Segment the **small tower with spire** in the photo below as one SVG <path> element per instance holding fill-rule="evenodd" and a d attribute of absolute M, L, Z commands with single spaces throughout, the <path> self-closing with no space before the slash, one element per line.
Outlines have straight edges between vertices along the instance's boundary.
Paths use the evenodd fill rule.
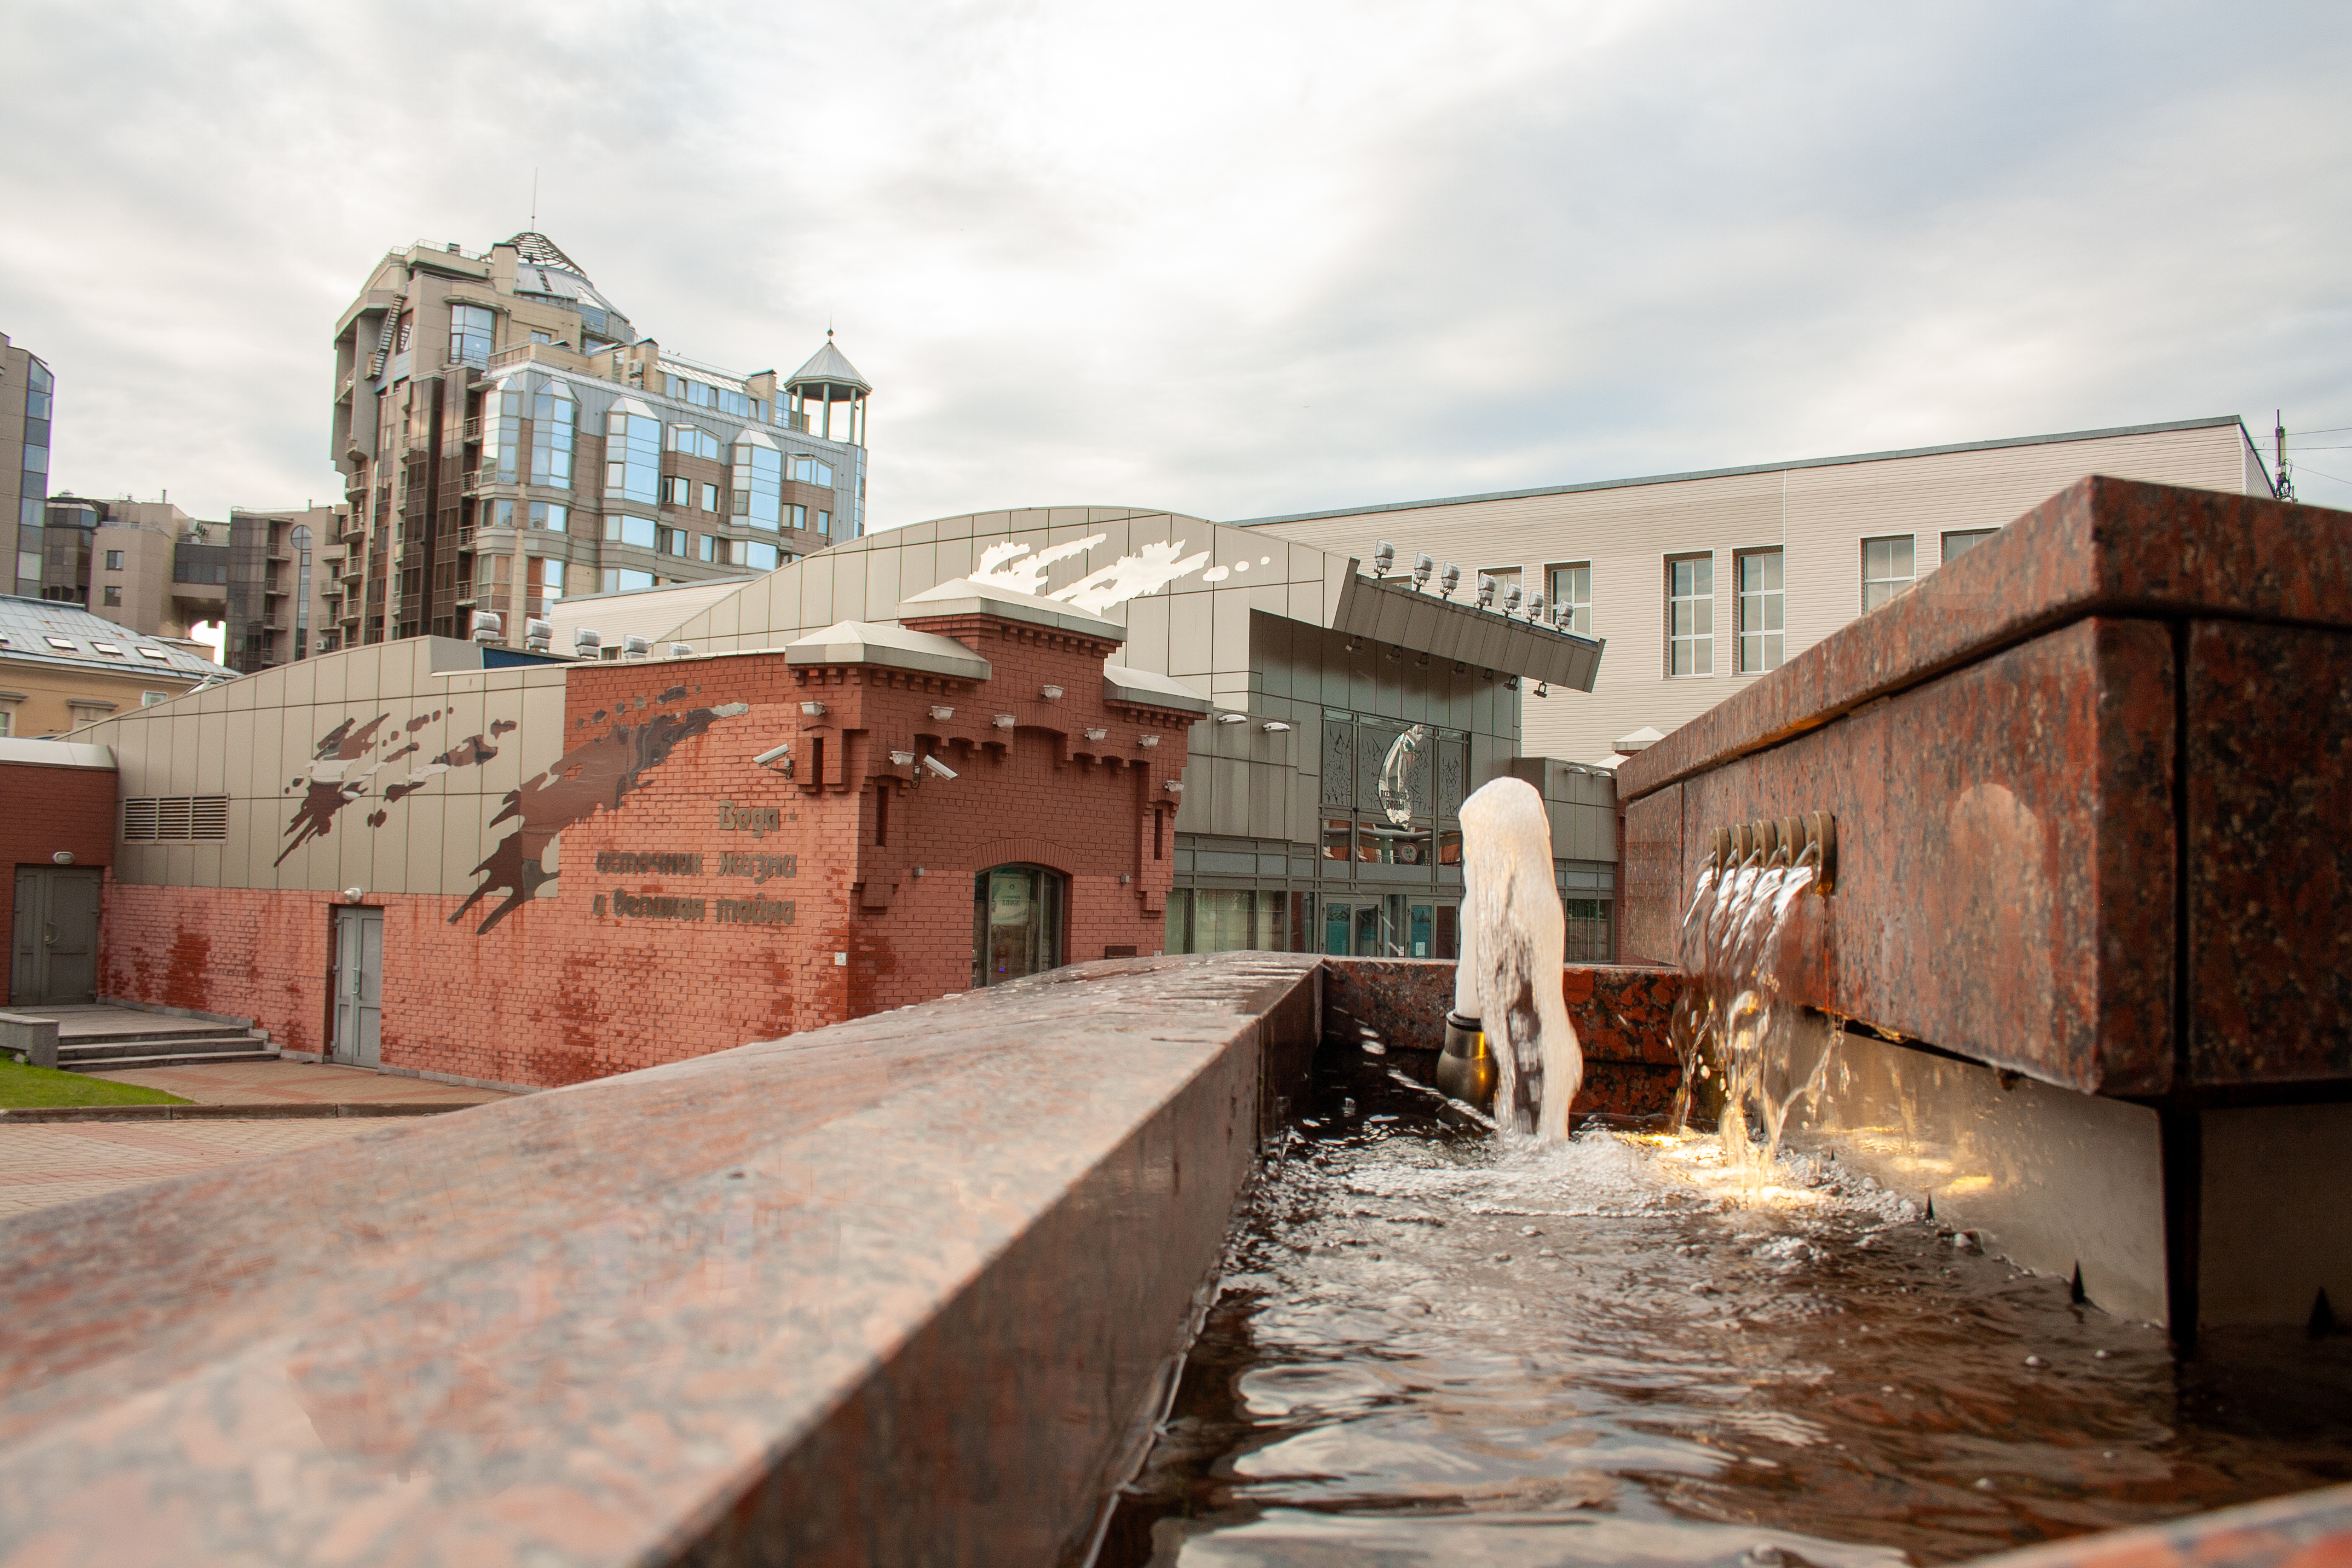
<path fill-rule="evenodd" d="M 785 382 L 791 426 L 830 440 L 841 440 L 863 447 L 866 443 L 866 402 L 873 389 L 834 343 L 834 331 L 828 327 L 824 345 Z"/>

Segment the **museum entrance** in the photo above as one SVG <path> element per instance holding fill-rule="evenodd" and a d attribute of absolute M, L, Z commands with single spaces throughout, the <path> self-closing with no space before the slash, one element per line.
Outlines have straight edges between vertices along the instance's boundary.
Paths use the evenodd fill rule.
<path fill-rule="evenodd" d="M 984 870 L 975 878 L 975 927 L 972 987 L 998 984 L 1062 964 L 1066 879 L 1048 868 L 1014 864 Z"/>

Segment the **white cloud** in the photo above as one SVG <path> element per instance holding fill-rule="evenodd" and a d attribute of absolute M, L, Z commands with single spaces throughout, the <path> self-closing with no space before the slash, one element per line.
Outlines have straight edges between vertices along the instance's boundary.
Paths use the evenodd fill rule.
<path fill-rule="evenodd" d="M 13 110 L 0 174 L 0 325 L 60 375 L 55 484 L 173 498 L 204 515 L 336 493 L 326 434 L 331 326 L 378 255 L 421 237 L 478 247 L 524 226 L 536 164 L 541 223 L 646 330 L 684 353 L 742 370 L 796 365 L 835 320 L 844 349 L 877 384 L 870 513 L 877 522 L 1040 502 L 1135 502 L 1226 517 L 2232 411 L 2308 428 L 2350 426 L 2347 73 L 2352 22 L 2332 6 L 1622 6 L 1205 5 L 1154 11 L 1061 2 L 1023 5 L 16 6 L 0 15 L 0 86 Z M 2306 473 L 2305 496 L 2352 506 L 2352 488 Z"/>

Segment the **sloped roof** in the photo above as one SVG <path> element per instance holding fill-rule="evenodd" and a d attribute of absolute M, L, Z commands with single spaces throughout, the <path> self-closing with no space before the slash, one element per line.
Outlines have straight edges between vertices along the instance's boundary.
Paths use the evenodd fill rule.
<path fill-rule="evenodd" d="M 232 672 L 178 646 L 108 620 L 72 603 L 0 595 L 0 658 L 54 663 L 83 668 L 168 673 L 188 679 L 227 676 Z M 120 650 L 110 655 L 100 645 Z"/>
<path fill-rule="evenodd" d="M 805 386 L 836 389 L 835 397 L 845 397 L 852 393 L 870 393 L 872 386 L 834 344 L 832 332 L 828 331 L 825 343 L 785 382 L 789 390 Z"/>
<path fill-rule="evenodd" d="M 992 615 L 1124 644 L 1128 637 L 1127 628 L 1108 619 L 1049 598 L 957 577 L 907 597 L 896 608 L 900 619 L 973 614 Z"/>
<path fill-rule="evenodd" d="M 599 631 L 606 647 L 617 647 L 624 637 L 637 634 L 656 642 L 657 653 L 667 653 L 667 634 L 700 611 L 742 589 L 751 577 L 724 578 L 646 589 L 563 598 L 551 605 L 547 618 L 553 629 L 553 651 L 566 654 L 572 648 L 572 632 L 583 626 Z M 519 642 L 522 626 L 519 623 L 506 629 Z"/>
<path fill-rule="evenodd" d="M 787 644 L 786 661 L 793 665 L 869 664 L 974 680 L 987 680 L 993 675 L 992 663 L 962 644 L 942 636 L 913 630 L 893 623 L 866 623 L 845 620 Z"/>
<path fill-rule="evenodd" d="M 510 237 L 505 244 L 512 246 L 517 249 L 520 259 L 532 263 L 558 267 L 586 279 L 584 270 L 547 237 L 536 231 L 523 231 Z"/>

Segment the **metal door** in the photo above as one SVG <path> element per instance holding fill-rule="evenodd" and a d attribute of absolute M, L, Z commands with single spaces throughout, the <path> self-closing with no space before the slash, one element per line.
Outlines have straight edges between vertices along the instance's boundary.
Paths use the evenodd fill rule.
<path fill-rule="evenodd" d="M 335 910 L 335 1017 L 333 1052 L 335 1060 L 368 1067 L 380 1065 L 380 1040 L 383 947 L 383 910 L 370 908 L 341 908 Z"/>
<path fill-rule="evenodd" d="M 19 867 L 15 889 L 11 997 L 15 1005 L 29 1005 L 94 1002 L 101 873 L 98 869 Z"/>

